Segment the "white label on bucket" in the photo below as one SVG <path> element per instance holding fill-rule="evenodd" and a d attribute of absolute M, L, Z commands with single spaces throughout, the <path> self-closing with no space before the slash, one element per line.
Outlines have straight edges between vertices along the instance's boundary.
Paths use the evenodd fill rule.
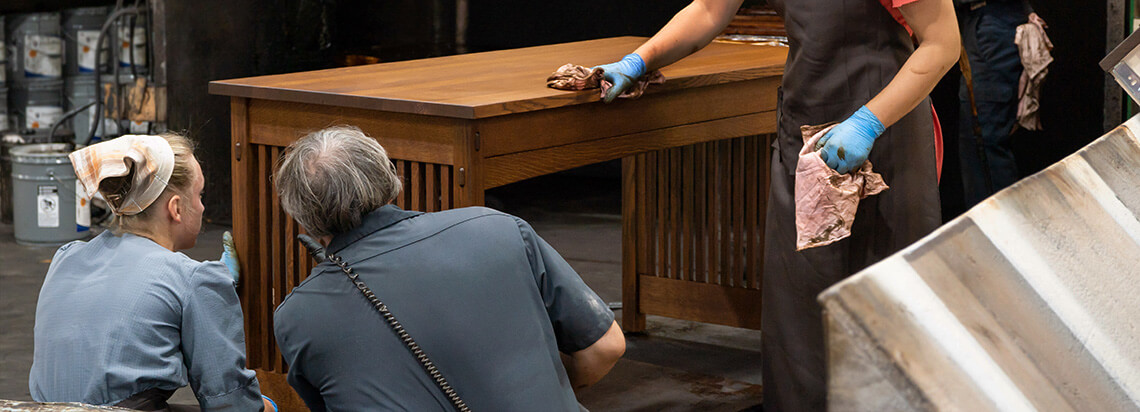
<path fill-rule="evenodd" d="M 75 182 L 76 219 L 76 228 L 77 232 L 89 231 L 90 227 L 90 199 L 86 196 L 86 192 L 81 182 L 77 179 Z"/>
<path fill-rule="evenodd" d="M 133 48 L 134 62 L 136 66 L 144 66 L 147 64 L 146 59 L 146 31 L 140 26 L 136 26 L 133 37 L 131 35 L 130 25 L 119 27 L 118 32 L 120 41 L 120 53 L 119 62 L 121 67 L 129 67 L 131 63 L 131 53 Z"/>
<path fill-rule="evenodd" d="M 51 127 L 62 114 L 62 108 L 55 106 L 27 106 L 26 111 L 24 129 L 46 129 Z"/>
<path fill-rule="evenodd" d="M 78 30 L 77 35 L 76 54 L 79 71 L 83 73 L 90 73 L 94 71 L 96 65 L 95 54 L 99 34 L 100 30 Z M 106 61 L 106 50 L 100 60 Z"/>
<path fill-rule="evenodd" d="M 37 205 L 38 227 L 59 227 L 59 199 L 57 186 L 38 186 Z"/>
<path fill-rule="evenodd" d="M 25 75 L 29 77 L 61 77 L 61 41 L 59 37 L 54 36 L 36 35 L 30 34 L 25 36 L 24 67 Z"/>

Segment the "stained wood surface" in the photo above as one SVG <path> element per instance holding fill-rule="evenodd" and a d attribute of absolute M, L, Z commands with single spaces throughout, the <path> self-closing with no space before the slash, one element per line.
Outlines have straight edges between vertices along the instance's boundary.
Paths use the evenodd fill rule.
<path fill-rule="evenodd" d="M 582 104 L 599 100 L 597 91 L 561 91 L 546 87 L 545 78 L 563 64 L 570 63 L 591 66 L 617 61 L 645 41 L 643 37 L 619 37 L 553 45 L 398 62 L 210 82 L 210 93 L 230 96 L 438 116 L 475 119 Z M 649 89 L 650 94 L 679 89 L 719 84 L 782 75 L 787 49 L 779 47 L 760 47 L 714 43 L 704 49 L 662 70 L 667 79 L 666 84 Z"/>

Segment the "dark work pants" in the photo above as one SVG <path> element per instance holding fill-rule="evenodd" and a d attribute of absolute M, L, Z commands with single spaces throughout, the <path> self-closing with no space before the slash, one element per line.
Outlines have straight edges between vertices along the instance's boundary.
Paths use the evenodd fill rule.
<path fill-rule="evenodd" d="M 992 2 L 973 11 L 963 8 L 957 9 L 963 44 L 968 55 L 971 68 L 978 115 L 976 119 L 972 114 L 965 80 L 961 81 L 960 94 L 961 109 L 960 116 L 959 148 L 966 207 L 972 206 L 1018 180 L 1017 166 L 1010 146 L 1010 136 L 1016 121 L 1018 84 L 1022 69 L 1017 47 L 1014 42 L 1017 26 L 1027 21 L 1025 10 L 1019 2 Z M 981 136 L 977 136 L 974 131 L 975 122 L 980 125 Z"/>

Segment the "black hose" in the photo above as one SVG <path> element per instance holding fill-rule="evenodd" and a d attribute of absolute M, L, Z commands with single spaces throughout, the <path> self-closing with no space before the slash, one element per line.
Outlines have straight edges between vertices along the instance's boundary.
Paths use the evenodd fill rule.
<path fill-rule="evenodd" d="M 49 142 L 54 142 L 55 138 L 55 133 L 60 126 L 65 122 L 85 110 L 86 110 L 97 103 L 93 101 L 83 105 L 64 114 L 54 122 L 49 132 L 48 139 Z M 74 145 L 74 141 L 68 144 Z"/>
<path fill-rule="evenodd" d="M 102 85 L 99 67 L 98 60 L 104 50 L 104 43 L 108 31 L 114 24 L 116 20 L 129 13 L 137 13 L 140 9 L 136 7 L 118 9 L 111 14 L 103 25 L 97 38 L 95 54 L 96 58 L 96 69 L 94 73 L 96 92 L 95 107 L 96 107 L 94 120 L 96 125 L 100 125 L 103 120 L 102 93 Z M 118 83 L 118 60 L 113 52 L 111 57 L 113 69 L 114 85 Z M 79 145 L 87 145 L 94 137 L 96 133 L 97 127 L 93 127 L 90 131 L 87 137 L 76 143 Z"/>

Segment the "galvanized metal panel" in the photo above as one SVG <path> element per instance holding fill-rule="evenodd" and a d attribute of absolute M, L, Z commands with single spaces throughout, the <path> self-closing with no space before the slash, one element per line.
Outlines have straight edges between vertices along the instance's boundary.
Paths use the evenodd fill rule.
<path fill-rule="evenodd" d="M 910 247 L 826 290 L 819 298 L 824 308 L 829 357 L 829 407 L 834 410 L 1140 410 L 1140 281 L 1140 160 L 1140 115 L 1058 163 L 1002 191 Z"/>

